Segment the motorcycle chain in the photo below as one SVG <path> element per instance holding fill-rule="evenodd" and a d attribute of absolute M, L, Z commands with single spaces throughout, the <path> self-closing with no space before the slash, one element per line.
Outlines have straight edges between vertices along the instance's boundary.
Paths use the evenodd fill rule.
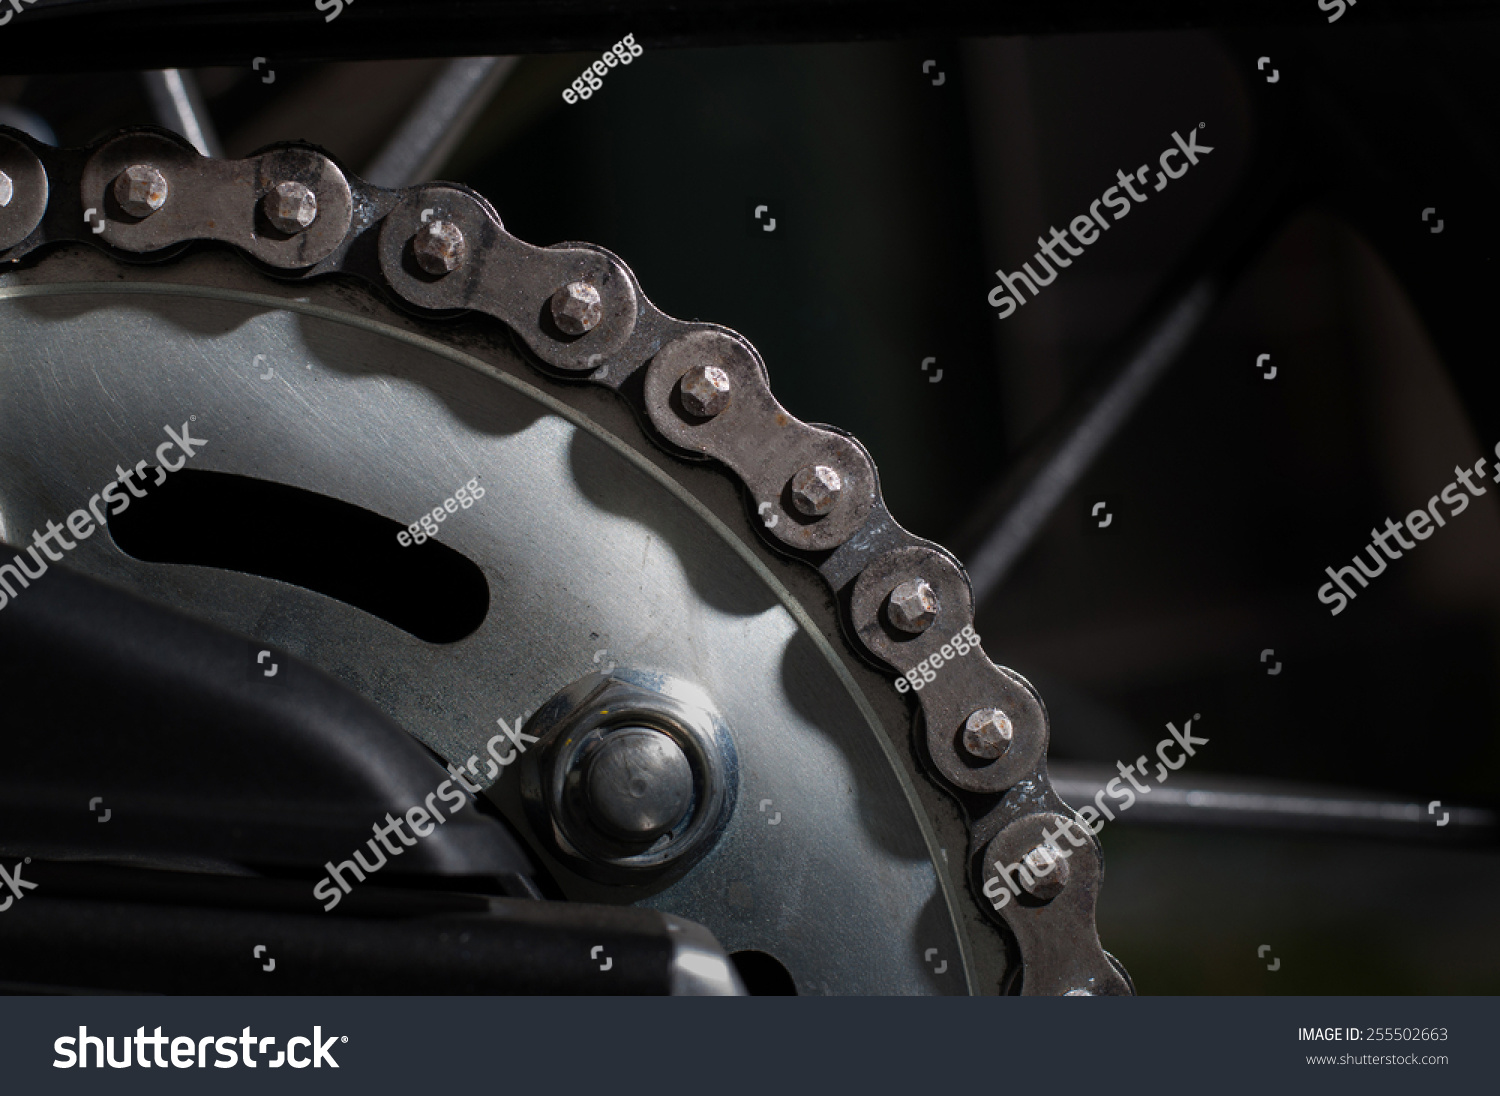
<path fill-rule="evenodd" d="M 748 494 L 749 522 L 772 547 L 817 568 L 840 606 L 845 637 L 860 656 L 895 671 L 920 709 L 912 729 L 924 768 L 961 806 L 969 828 L 968 882 L 982 911 L 1014 934 L 1022 964 L 1022 992 L 1031 995 L 1118 995 L 1134 993 L 1127 974 L 1098 941 L 1094 911 L 1104 866 L 1097 839 L 1053 790 L 1046 770 L 1048 719 L 1040 697 L 1027 680 L 983 656 L 955 658 L 952 639 L 973 625 L 973 597 L 966 573 L 950 552 L 901 528 L 884 505 L 873 461 L 861 443 L 833 429 L 799 422 L 772 396 L 764 363 L 746 339 L 724 327 L 669 318 L 646 299 L 629 267 L 605 249 L 577 242 L 537 248 L 510 235 L 487 200 L 466 186 L 439 182 L 392 190 L 372 185 L 347 172 L 321 148 L 295 143 L 273 145 L 243 160 L 204 158 L 178 135 L 152 126 L 123 130 L 86 148 L 57 149 L 0 126 L 0 259 L 13 261 L 63 242 L 89 244 L 123 261 L 161 262 L 202 241 L 232 245 L 275 279 L 298 281 L 338 274 L 356 277 L 419 315 L 463 310 L 493 317 L 517 336 L 542 374 L 584 380 L 617 391 L 656 432 L 655 442 L 678 457 L 712 458 L 731 470 Z"/>

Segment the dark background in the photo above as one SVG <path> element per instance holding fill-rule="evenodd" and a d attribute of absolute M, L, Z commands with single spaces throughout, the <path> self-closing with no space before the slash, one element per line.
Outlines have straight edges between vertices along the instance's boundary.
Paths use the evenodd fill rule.
<path fill-rule="evenodd" d="M 1253 165 L 1275 159 L 1289 178 L 1289 215 L 1262 236 L 1207 324 L 982 607 L 976 622 L 989 656 L 1031 678 L 1050 706 L 1054 758 L 1107 764 L 1135 758 L 1194 712 L 1210 742 L 1180 775 L 1291 780 L 1493 808 L 1497 802 L 1496 620 L 1500 605 L 1500 486 L 1397 563 L 1335 619 L 1315 597 L 1325 573 L 1364 550 L 1371 528 L 1419 507 L 1498 441 L 1489 340 L 1494 227 L 1483 201 L 1495 164 L 1496 24 L 1361 25 L 1357 7 L 1334 26 L 1247 35 L 1207 30 L 680 49 L 651 47 L 586 102 L 566 106 L 559 93 L 596 54 L 525 57 L 441 175 L 484 192 L 514 234 L 533 243 L 588 240 L 619 253 L 663 310 L 741 330 L 764 355 L 777 396 L 798 417 L 850 429 L 874 454 L 892 513 L 912 530 L 966 554 L 992 492 L 1214 230 L 1241 217 Z M 1146 993 L 1492 993 L 1500 989 L 1500 864 L 1494 852 L 1352 839 L 1142 826 L 1127 817 L 1104 833 L 1108 877 L 1099 909 L 1100 935 Z M 246 65 L 197 73 L 230 157 L 285 138 L 314 140 L 359 172 L 440 65 L 430 61 L 280 65 L 270 86 Z M 1097 240 L 1035 300 L 1003 322 L 985 302 L 997 269 L 1016 270 L 1053 224 L 1062 229 L 1125 170 L 1149 162 L 1198 123 L 1212 154 Z M 0 98 L 36 113 L 70 146 L 152 116 L 133 75 L 0 77 Z M 1116 516 L 1110 536 L 1089 536 L 1088 512 L 1101 499 Z M 778 223 L 760 232 L 749 212 L 765 202 Z M 1446 221 L 1440 236 L 1419 221 L 1427 205 Z M 1283 962 L 1271 973 L 1255 950 L 1266 943 Z M 1258 656 L 1269 647 L 1284 670 L 1270 677 Z M 1269 55 L 1280 79 L 1268 85 L 1256 55 Z M 1266 352 L 1278 373 L 1266 382 L 1254 364 Z"/>

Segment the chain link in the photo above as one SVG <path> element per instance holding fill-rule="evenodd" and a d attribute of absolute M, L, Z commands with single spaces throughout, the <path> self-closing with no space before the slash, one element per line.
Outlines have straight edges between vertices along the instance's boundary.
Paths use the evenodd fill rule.
<path fill-rule="evenodd" d="M 513 331 L 542 373 L 580 378 L 618 391 L 652 426 L 662 447 L 681 456 L 715 459 L 733 471 L 747 492 L 751 525 L 775 547 L 818 568 L 839 605 L 846 638 L 860 657 L 916 682 L 914 736 L 925 768 L 962 807 L 969 828 L 968 883 L 988 919 L 1006 924 L 1019 944 L 1026 994 L 1129 994 L 1130 979 L 1098 943 L 1094 912 L 1104 865 L 1096 838 L 1053 791 L 1046 769 L 1048 722 L 1044 704 L 1028 681 L 983 656 L 956 657 L 951 641 L 973 623 L 973 599 L 966 573 L 951 553 L 902 529 L 884 505 L 870 454 L 851 436 L 796 420 L 772 395 L 764 363 L 749 342 L 728 329 L 672 319 L 648 302 L 628 267 L 604 249 L 578 243 L 540 249 L 512 237 L 486 199 L 466 187 L 442 182 L 388 191 L 353 177 L 318 148 L 287 143 L 239 161 L 206 159 L 168 130 L 127 129 L 87 149 L 56 149 L 0 127 L 0 168 L 12 195 L 0 208 L 0 259 L 14 261 L 58 242 L 86 243 L 129 261 L 163 261 L 193 244 L 212 241 L 235 246 L 275 278 L 302 280 L 333 274 L 353 275 L 415 310 L 479 312 Z M 986 727 L 1009 727 L 1009 736 L 979 733 Z"/>

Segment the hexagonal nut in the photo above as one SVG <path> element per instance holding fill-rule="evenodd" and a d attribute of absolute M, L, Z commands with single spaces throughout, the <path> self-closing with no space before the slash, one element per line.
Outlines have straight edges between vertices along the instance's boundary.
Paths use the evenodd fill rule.
<path fill-rule="evenodd" d="M 602 318 L 601 295 L 593 285 L 582 281 L 577 281 L 568 284 L 556 291 L 551 298 L 550 305 L 553 318 L 558 328 L 567 335 L 578 336 L 586 333 L 596 327 Z"/>
<path fill-rule="evenodd" d="M 1034 847 L 1021 858 L 1020 865 L 1024 870 L 1020 877 L 1021 886 L 1027 893 L 1041 901 L 1050 901 L 1062 893 L 1070 878 L 1070 869 L 1067 857 L 1059 850 L 1047 842 Z"/>
<path fill-rule="evenodd" d="M 982 708 L 972 713 L 966 720 L 962 736 L 962 744 L 968 754 L 979 760 L 992 761 L 1001 758 L 1010 747 L 1013 739 L 1013 724 L 1003 711 L 993 708 Z"/>
<path fill-rule="evenodd" d="M 169 186 L 165 177 L 156 167 L 145 164 L 136 164 L 128 167 L 115 178 L 114 185 L 114 195 L 121 208 L 130 216 L 144 218 L 161 209 L 168 198 Z"/>
<path fill-rule="evenodd" d="M 13 198 L 14 192 L 14 185 L 10 176 L 3 171 L 0 171 L 0 208 L 8 206 Z"/>
<path fill-rule="evenodd" d="M 707 693 L 695 685 L 654 671 L 615 668 L 606 674 L 592 673 L 576 680 L 544 703 L 525 730 L 537 742 L 518 756 L 520 792 L 546 843 L 578 869 L 595 878 L 617 881 L 695 861 L 716 843 L 734 809 L 739 769 L 733 738 Z"/>
<path fill-rule="evenodd" d="M 792 478 L 789 485 L 792 502 L 797 511 L 807 517 L 820 517 L 830 513 L 842 490 L 843 481 L 837 470 L 825 465 L 815 465 L 802 468 Z"/>
<path fill-rule="evenodd" d="M 731 401 L 731 384 L 728 372 L 717 366 L 700 364 L 693 367 L 684 374 L 679 383 L 679 392 L 682 404 L 689 414 L 701 419 L 713 418 L 724 411 Z"/>
<path fill-rule="evenodd" d="M 317 195 L 308 187 L 297 181 L 284 181 L 277 184 L 263 197 L 263 208 L 268 221 L 279 231 L 287 235 L 295 235 L 309 228 L 316 218 L 318 210 Z"/>
<path fill-rule="evenodd" d="M 904 581 L 892 591 L 887 600 L 887 611 L 891 623 L 900 630 L 918 636 L 926 631 L 935 620 L 940 607 L 936 593 L 924 579 L 918 578 Z"/>
<path fill-rule="evenodd" d="M 463 265 L 467 254 L 467 242 L 460 228 L 451 222 L 435 220 L 424 224 L 419 228 L 412 242 L 414 256 L 419 266 L 428 274 L 438 277 L 451 273 Z"/>

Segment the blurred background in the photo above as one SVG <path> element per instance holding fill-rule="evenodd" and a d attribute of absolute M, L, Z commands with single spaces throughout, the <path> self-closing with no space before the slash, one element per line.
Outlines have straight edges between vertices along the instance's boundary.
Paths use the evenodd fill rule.
<path fill-rule="evenodd" d="M 436 174 L 483 192 L 515 235 L 537 244 L 590 240 L 620 254 L 661 309 L 738 329 L 762 352 L 777 396 L 797 417 L 847 428 L 872 451 L 894 516 L 973 566 L 986 653 L 1034 681 L 1050 708 L 1055 776 L 1080 790 L 1100 783 L 1190 717 L 1209 742 L 1168 784 L 1319 799 L 1338 790 L 1372 801 L 1497 809 L 1500 780 L 1500 486 L 1396 563 L 1335 618 L 1316 597 L 1327 567 L 1347 564 L 1388 516 L 1400 520 L 1500 442 L 1491 340 L 1500 26 L 1480 20 L 1406 25 L 1347 19 L 1327 32 L 1210 30 L 667 49 L 651 47 L 586 101 L 568 106 L 560 93 L 598 53 L 524 55 L 495 78 Z M 1492 993 L 1500 991 L 1500 867 L 1491 815 L 1465 839 L 1424 819 L 1399 825 L 1320 824 L 1315 812 L 1183 811 L 1172 817 L 1145 801 L 1103 832 L 1107 874 L 1099 909 L 1099 934 L 1145 993 Z M 275 140 L 308 139 L 365 174 L 402 120 L 447 68 L 446 60 L 295 64 L 188 69 L 226 156 L 239 157 Z M 1003 321 L 985 301 L 1000 269 L 1013 271 L 1116 181 L 1201 124 L 1202 162 L 1116 224 L 1035 299 Z M 139 73 L 0 77 L 1 120 L 67 146 L 162 116 Z M 1016 504 L 1080 437 L 1090 451 L 1018 525 Z M 1108 429 L 1088 412 L 1118 406 Z"/>

